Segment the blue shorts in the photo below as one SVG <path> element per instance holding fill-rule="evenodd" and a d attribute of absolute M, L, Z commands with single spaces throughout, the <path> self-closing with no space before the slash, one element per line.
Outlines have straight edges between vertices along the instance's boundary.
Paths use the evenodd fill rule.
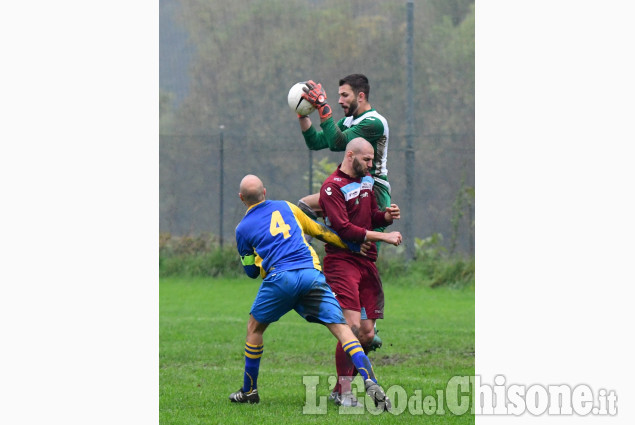
<path fill-rule="evenodd" d="M 277 321 L 286 313 L 293 309 L 307 321 L 325 324 L 332 323 L 346 323 L 343 313 L 339 304 L 321 272 L 315 269 L 300 269 L 294 270 L 270 273 L 263 281 L 250 312 L 259 323 L 271 323 Z"/>

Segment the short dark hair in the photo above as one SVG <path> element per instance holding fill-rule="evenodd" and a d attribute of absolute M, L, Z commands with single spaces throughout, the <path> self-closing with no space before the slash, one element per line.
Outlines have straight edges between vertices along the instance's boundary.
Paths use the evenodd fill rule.
<path fill-rule="evenodd" d="M 368 79 L 365 75 L 361 74 L 351 74 L 339 80 L 339 86 L 346 84 L 350 85 L 354 92 L 357 94 L 361 92 L 365 93 L 366 98 L 368 101 L 369 97 L 370 87 Z"/>

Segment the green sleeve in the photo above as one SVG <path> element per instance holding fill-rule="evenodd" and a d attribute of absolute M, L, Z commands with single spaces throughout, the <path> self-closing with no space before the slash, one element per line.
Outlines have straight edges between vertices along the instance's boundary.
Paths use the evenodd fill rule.
<path fill-rule="evenodd" d="M 329 146 L 323 136 L 322 132 L 318 132 L 313 125 L 309 129 L 302 133 L 305 140 L 306 146 L 311 150 L 319 150 L 327 148 Z"/>
<path fill-rule="evenodd" d="M 343 120 L 342 118 L 336 126 L 333 121 L 333 120 L 329 118 L 319 125 L 322 127 L 322 132 L 324 136 L 327 141 L 329 149 L 332 151 L 344 151 L 349 140 L 345 134 L 341 131 Z"/>
<path fill-rule="evenodd" d="M 344 119 L 342 119 L 336 124 L 334 123 L 332 118 L 328 118 L 327 120 L 320 124 L 322 131 L 317 131 L 313 125 L 307 131 L 303 132 L 304 139 L 307 146 L 310 150 L 319 150 L 328 148 L 332 151 L 344 151 L 349 140 L 341 130 L 341 124 Z"/>

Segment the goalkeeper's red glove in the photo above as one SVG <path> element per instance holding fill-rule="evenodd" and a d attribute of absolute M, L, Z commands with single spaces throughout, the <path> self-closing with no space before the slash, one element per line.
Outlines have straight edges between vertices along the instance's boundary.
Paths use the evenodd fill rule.
<path fill-rule="evenodd" d="M 319 113 L 321 120 L 325 120 L 332 116 L 332 111 L 330 107 L 326 101 L 327 97 L 325 92 L 320 84 L 316 84 L 314 81 L 310 80 L 305 83 L 306 87 L 303 88 L 304 94 L 301 96 L 316 107 Z"/>

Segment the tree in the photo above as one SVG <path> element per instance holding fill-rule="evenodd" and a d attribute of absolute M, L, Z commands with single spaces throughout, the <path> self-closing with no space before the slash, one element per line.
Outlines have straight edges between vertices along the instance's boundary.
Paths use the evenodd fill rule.
<path fill-rule="evenodd" d="M 307 193 L 302 180 L 309 162 L 297 122 L 286 104 L 286 93 L 295 82 L 312 79 L 324 85 L 336 119 L 343 115 L 337 105 L 337 81 L 349 73 L 365 73 L 371 81 L 370 101 L 390 122 L 389 166 L 393 195 L 398 199 L 404 194 L 402 156 L 405 128 L 405 0 L 357 0 L 346 2 L 334 0 L 247 0 L 232 2 L 217 0 L 181 0 L 179 23 L 187 29 L 196 52 L 188 70 L 190 91 L 177 110 L 168 110 L 165 93 L 161 97 L 161 134 L 181 137 L 161 137 L 161 226 L 168 225 L 163 215 L 172 217 L 172 225 L 181 231 L 214 229 L 212 212 L 217 195 L 218 139 L 220 124 L 225 126 L 227 182 L 238 181 L 245 170 L 258 171 L 282 194 L 297 198 Z M 462 186 L 474 187 L 474 2 L 465 0 L 426 0 L 415 4 L 415 48 L 416 150 L 418 187 L 422 195 L 416 206 L 417 233 L 422 237 L 433 232 L 450 234 L 452 206 Z M 325 162 L 339 161 L 339 154 L 325 153 Z M 465 185 L 459 181 L 465 171 Z M 228 214 L 241 214 L 231 208 Z"/>

